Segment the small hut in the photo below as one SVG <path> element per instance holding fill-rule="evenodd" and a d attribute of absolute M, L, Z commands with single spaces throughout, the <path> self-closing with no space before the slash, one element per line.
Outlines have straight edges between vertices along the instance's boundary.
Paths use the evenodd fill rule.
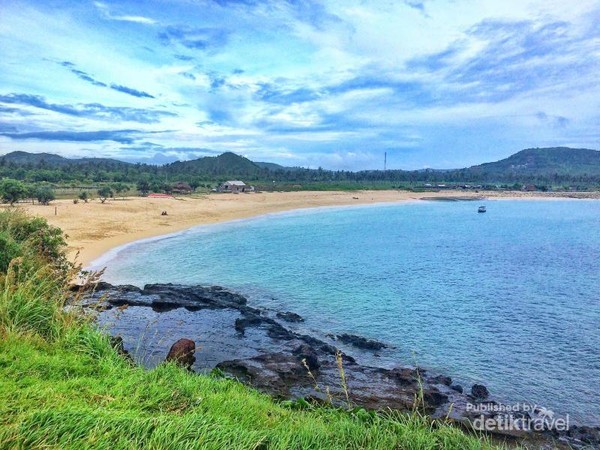
<path fill-rule="evenodd" d="M 233 181 L 227 181 L 218 186 L 218 192 L 231 193 L 250 192 L 254 191 L 254 187 L 247 185 L 244 182 L 237 180 Z"/>

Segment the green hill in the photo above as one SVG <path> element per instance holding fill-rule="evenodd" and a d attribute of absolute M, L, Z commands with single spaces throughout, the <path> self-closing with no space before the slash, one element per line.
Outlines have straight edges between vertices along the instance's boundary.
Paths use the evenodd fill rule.
<path fill-rule="evenodd" d="M 576 176 L 587 175 L 600 176 L 600 151 L 585 149 L 576 149 L 565 147 L 557 147 L 555 148 L 532 148 L 523 150 L 505 159 L 495 162 L 487 163 L 471 167 L 467 170 L 473 173 L 487 173 L 501 175 L 525 175 L 546 176 L 555 174 Z"/>
<path fill-rule="evenodd" d="M 15 151 L 2 156 L 0 156 L 0 161 L 17 165 L 24 165 L 28 164 L 35 165 L 39 165 L 44 163 L 51 166 L 64 165 L 72 163 L 72 160 L 54 154 L 46 153 L 31 153 L 20 151 Z"/>
<path fill-rule="evenodd" d="M 77 159 L 67 158 L 55 154 L 47 153 L 30 153 L 22 151 L 16 151 L 14 152 L 8 153 L 0 157 L 0 162 L 7 164 L 11 164 L 21 166 L 29 165 L 35 167 L 45 166 L 46 167 L 56 167 L 73 165 L 105 163 L 121 165 L 129 165 L 129 163 L 109 158 L 81 158 Z"/>
<path fill-rule="evenodd" d="M 244 177 L 255 177 L 260 174 L 262 169 L 253 162 L 246 158 L 235 154 L 231 152 L 227 152 L 215 157 L 205 157 L 194 160 L 170 163 L 164 166 L 166 172 L 172 174 L 184 174 L 205 175 L 219 177 L 225 177 L 230 176 L 235 178 Z"/>
<path fill-rule="evenodd" d="M 253 163 L 255 164 L 261 168 L 270 170 L 271 171 L 278 171 L 291 172 L 299 170 L 302 170 L 302 168 L 296 167 L 283 166 L 275 163 L 265 162 L 257 162 Z"/>

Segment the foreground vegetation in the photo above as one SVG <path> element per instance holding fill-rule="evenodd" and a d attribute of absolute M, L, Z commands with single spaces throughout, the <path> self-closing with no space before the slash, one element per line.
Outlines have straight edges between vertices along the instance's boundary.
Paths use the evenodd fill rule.
<path fill-rule="evenodd" d="M 112 347 L 110 339 L 73 308 L 64 308 L 68 293 L 67 282 L 73 274 L 73 268 L 66 261 L 62 252 L 65 243 L 59 230 L 49 226 L 41 219 L 31 219 L 17 212 L 0 212 L 0 254 L 7 255 L 0 266 L 0 419 L 0 448 L 74 448 L 289 449 L 366 449 L 470 449 L 493 448 L 486 440 L 466 435 L 457 428 L 434 422 L 419 414 L 381 413 L 310 406 L 305 402 L 278 402 L 235 381 L 217 376 L 195 375 L 168 363 L 149 371 L 132 364 Z"/>

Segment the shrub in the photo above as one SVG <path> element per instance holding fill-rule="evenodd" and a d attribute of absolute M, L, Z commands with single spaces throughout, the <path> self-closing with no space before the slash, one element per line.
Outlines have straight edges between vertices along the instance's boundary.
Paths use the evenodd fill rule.
<path fill-rule="evenodd" d="M 105 186 L 98 190 L 97 192 L 100 199 L 101 203 L 105 203 L 106 199 L 108 198 L 112 198 L 114 195 L 112 189 L 107 186 Z"/>
<path fill-rule="evenodd" d="M 62 230 L 48 224 L 46 220 L 38 217 L 32 218 L 20 211 L 2 211 L 0 215 L 0 260 L 0 274 L 5 274 L 11 260 L 18 257 L 24 257 L 24 265 L 28 267 L 39 267 L 47 265 L 55 271 L 57 276 L 64 277 L 68 276 L 73 267 L 68 261 L 64 252 L 66 244 Z"/>
<path fill-rule="evenodd" d="M 48 186 L 41 186 L 36 188 L 34 194 L 35 198 L 37 199 L 40 204 L 47 205 L 56 198 L 53 190 Z"/>

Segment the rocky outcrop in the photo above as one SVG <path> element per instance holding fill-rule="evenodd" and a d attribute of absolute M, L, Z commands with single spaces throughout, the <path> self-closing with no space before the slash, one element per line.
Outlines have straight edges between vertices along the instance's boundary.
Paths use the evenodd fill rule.
<path fill-rule="evenodd" d="M 320 368 L 319 358 L 316 350 L 307 344 L 301 344 L 292 351 L 292 354 L 296 356 L 304 365 L 305 363 L 307 367 L 311 372 L 315 372 Z"/>
<path fill-rule="evenodd" d="M 462 394 L 464 391 L 463 387 L 461 385 L 455 384 L 450 386 L 451 388 L 452 389 Z"/>
<path fill-rule="evenodd" d="M 241 380 L 279 397 L 289 397 L 291 387 L 306 386 L 310 385 L 310 379 L 307 370 L 297 358 L 291 354 L 281 353 L 269 353 L 252 358 L 241 360 L 237 360 L 225 361 L 218 364 L 217 368 L 236 377 Z"/>
<path fill-rule="evenodd" d="M 344 333 L 335 337 L 341 342 L 361 349 L 377 351 L 388 347 L 386 345 L 380 342 L 355 335 Z"/>
<path fill-rule="evenodd" d="M 442 384 L 447 386 L 451 386 L 452 385 L 452 381 L 451 377 L 446 376 L 442 375 L 438 375 L 431 378 L 432 382 L 434 382 L 438 384 Z"/>
<path fill-rule="evenodd" d="M 198 311 L 204 309 L 215 309 L 244 307 L 247 302 L 246 298 L 219 286 L 188 286 L 172 284 L 149 284 L 142 289 L 132 285 L 118 286 L 113 286 L 107 283 L 102 282 L 95 285 L 92 294 L 85 298 L 86 305 L 96 302 L 103 302 L 107 308 L 116 307 L 127 305 L 132 306 L 151 307 L 154 311 L 163 312 L 179 308 L 184 308 L 190 311 Z"/>
<path fill-rule="evenodd" d="M 290 312 L 272 312 L 251 307 L 243 296 L 218 286 L 184 286 L 172 284 L 153 284 L 140 288 L 133 286 L 113 286 L 100 282 L 91 293 L 82 299 L 81 304 L 101 311 L 119 308 L 119 314 L 136 314 L 124 306 L 152 308 L 159 315 L 168 311 L 169 317 L 175 317 L 179 310 L 189 318 L 189 311 L 196 312 L 193 333 L 202 336 L 212 329 L 215 343 L 208 340 L 199 357 L 205 358 L 212 344 L 214 357 L 197 361 L 194 354 L 195 342 L 182 338 L 171 347 L 167 360 L 175 361 L 187 368 L 207 370 L 217 367 L 227 374 L 272 395 L 283 398 L 301 397 L 346 407 L 347 401 L 344 385 L 348 390 L 351 405 L 374 409 L 413 410 L 417 407 L 436 418 L 453 421 L 470 429 L 478 417 L 497 420 L 503 417 L 495 412 L 470 412 L 466 405 L 481 404 L 496 404 L 483 384 L 474 384 L 468 394 L 449 377 L 433 373 L 418 367 L 381 368 L 360 364 L 357 359 L 389 348 L 386 344 L 351 334 L 342 334 L 331 339 L 299 332 L 300 317 Z M 492 431 L 505 437 L 522 439 L 529 436 L 566 442 L 574 448 L 593 448 L 598 445 L 600 429 L 588 427 L 572 427 L 569 432 L 554 432 L 550 430 L 540 433 L 509 431 Z M 143 326 L 130 343 L 116 339 L 113 344 L 119 352 L 126 352 L 125 348 L 134 349 L 144 331 Z M 527 417 L 510 416 L 510 420 L 532 421 L 540 419 L 537 413 Z M 352 355 L 344 353 L 337 346 L 339 342 L 355 348 Z M 165 355 L 166 349 L 154 349 L 154 353 Z M 294 328 L 290 330 L 284 322 L 295 322 Z M 339 367 L 340 360 L 345 374 L 343 379 Z M 132 326 L 129 320 L 125 328 Z"/>
<path fill-rule="evenodd" d="M 327 389 L 338 402 L 345 402 L 345 394 L 342 389 L 338 357 L 343 365 L 353 404 L 373 408 L 391 408 L 398 409 L 413 408 L 422 387 L 424 407 L 432 412 L 450 399 L 445 390 L 458 395 L 443 384 L 441 379 L 430 377 L 424 370 L 407 368 L 387 369 L 364 366 L 358 363 L 355 358 L 334 346 L 337 341 L 368 351 L 385 349 L 386 345 L 356 335 L 342 334 L 330 343 L 311 335 L 299 333 L 289 329 L 266 312 L 250 307 L 244 297 L 220 287 L 165 285 L 159 284 L 148 285 L 141 289 L 133 286 L 116 287 L 103 283 L 97 285 L 93 292 L 86 300 L 89 304 L 103 302 L 105 308 L 128 306 L 135 307 L 148 307 L 160 313 L 182 308 L 189 311 L 216 310 L 229 312 L 231 327 L 235 331 L 236 341 L 228 344 L 233 349 L 246 345 L 257 345 L 257 354 L 252 357 L 223 359 L 214 363 L 222 370 L 267 392 L 281 397 L 310 396 L 324 399 L 323 394 Z M 274 316 L 293 320 L 297 323 L 297 317 L 288 311 Z M 175 345 L 169 358 L 177 359 Z M 189 367 L 191 361 L 184 358 L 181 363 Z M 212 368 L 200 366 L 196 369 Z"/>
<path fill-rule="evenodd" d="M 295 313 L 291 312 L 277 312 L 276 317 L 283 320 L 287 322 L 296 323 L 303 322 L 304 320 L 301 316 Z"/>
<path fill-rule="evenodd" d="M 578 426 L 571 426 L 567 433 L 567 437 L 571 439 L 570 443 L 579 446 L 583 448 L 600 448 L 600 427 Z M 562 436 L 558 435 L 559 439 Z"/>

